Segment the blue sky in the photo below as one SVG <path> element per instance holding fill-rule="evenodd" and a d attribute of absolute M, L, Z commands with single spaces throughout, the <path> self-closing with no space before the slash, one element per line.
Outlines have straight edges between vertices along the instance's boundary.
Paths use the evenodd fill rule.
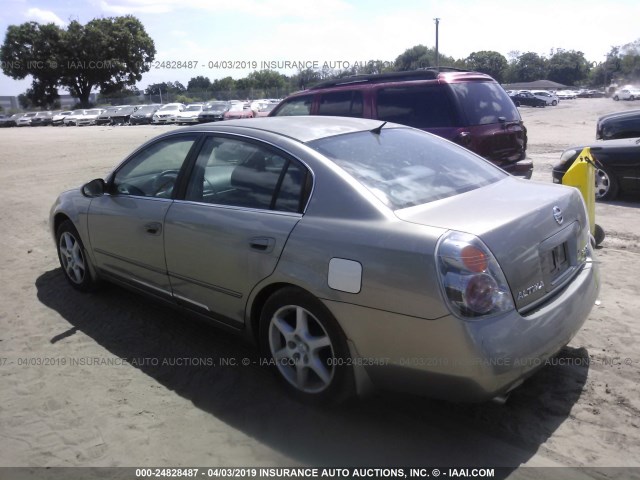
<path fill-rule="evenodd" d="M 591 1 L 555 0 L 517 1 L 477 0 L 368 0 L 57 0 L 0 0 L 2 41 L 8 26 L 32 20 L 42 23 L 52 22 L 64 25 L 73 19 L 85 23 L 94 18 L 133 14 L 141 20 L 157 48 L 156 61 L 198 61 L 198 69 L 169 69 L 155 68 L 143 75 L 139 88 L 161 81 L 179 81 L 186 85 L 190 78 L 201 74 L 212 79 L 230 76 L 240 79 L 252 70 L 241 68 L 243 62 L 281 61 L 328 62 L 347 64 L 375 59 L 392 61 L 406 49 L 418 44 L 435 46 L 435 17 L 440 17 L 439 44 L 441 53 L 463 59 L 476 50 L 495 50 L 506 56 L 513 51 L 531 51 L 548 56 L 551 49 L 580 50 L 590 62 L 602 62 L 612 46 L 630 43 L 640 38 L 640 2 L 636 0 Z M 14 81 L 0 73 L 0 95 L 17 95 L 29 88 L 30 80 Z M 234 62 L 226 68 L 209 68 L 209 62 Z M 296 70 L 280 70 L 288 75 Z"/>

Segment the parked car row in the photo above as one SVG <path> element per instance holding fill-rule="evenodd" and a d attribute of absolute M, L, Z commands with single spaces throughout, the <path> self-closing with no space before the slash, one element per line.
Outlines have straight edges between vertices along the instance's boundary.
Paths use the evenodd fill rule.
<path fill-rule="evenodd" d="M 270 99 L 251 102 L 244 102 L 239 100 L 188 104 L 177 103 L 144 105 L 124 105 L 105 108 L 82 109 L 52 112 L 38 112 L 18 113 L 8 117 L 0 117 L 0 127 L 53 125 L 58 126 L 117 125 L 160 124 L 190 124 L 203 123 L 211 121 L 258 117 L 267 115 L 279 101 Z"/>

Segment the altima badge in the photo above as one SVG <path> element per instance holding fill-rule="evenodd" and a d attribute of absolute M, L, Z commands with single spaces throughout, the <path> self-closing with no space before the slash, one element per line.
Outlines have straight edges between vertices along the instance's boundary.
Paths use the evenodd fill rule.
<path fill-rule="evenodd" d="M 561 209 L 557 206 L 554 206 L 553 209 L 553 215 L 557 223 L 560 225 L 563 223 L 563 217 Z"/>

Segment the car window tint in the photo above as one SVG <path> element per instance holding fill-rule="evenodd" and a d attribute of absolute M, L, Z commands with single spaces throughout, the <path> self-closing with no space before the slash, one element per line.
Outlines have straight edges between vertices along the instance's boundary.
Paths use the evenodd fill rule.
<path fill-rule="evenodd" d="M 113 193 L 121 195 L 130 195 L 166 198 L 171 196 L 178 174 L 186 158 L 196 139 L 193 135 L 180 135 L 161 140 L 150 145 L 138 153 L 116 172 L 112 187 Z"/>
<path fill-rule="evenodd" d="M 284 102 L 280 108 L 276 111 L 275 116 L 286 116 L 305 115 L 309 115 L 311 111 L 312 99 L 314 98 L 311 96 L 304 96 L 300 97 L 296 97 L 288 100 Z"/>
<path fill-rule="evenodd" d="M 343 91 L 327 93 L 321 95 L 318 108 L 318 115 L 342 116 L 353 117 L 361 117 L 363 113 L 363 100 L 361 91 Z"/>
<path fill-rule="evenodd" d="M 216 204 L 261 209 L 275 209 L 280 211 L 295 212 L 300 211 L 303 186 L 305 181 L 306 169 L 294 161 L 289 159 L 270 148 L 254 143 L 223 137 L 209 137 L 205 142 L 197 160 L 187 187 L 185 200 Z"/>
<path fill-rule="evenodd" d="M 458 123 L 454 113 L 456 110 L 451 98 L 446 89 L 440 86 L 432 87 L 396 87 L 380 89 L 377 93 L 377 119 L 402 124 L 418 128 L 448 127 L 454 126 Z"/>

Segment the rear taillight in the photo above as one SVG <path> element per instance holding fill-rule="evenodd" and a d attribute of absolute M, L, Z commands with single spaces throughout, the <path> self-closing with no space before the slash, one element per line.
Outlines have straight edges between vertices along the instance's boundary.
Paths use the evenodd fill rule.
<path fill-rule="evenodd" d="M 444 295 L 451 310 L 456 316 L 463 318 L 476 318 L 505 312 L 515 309 L 513 299 L 505 277 L 496 259 L 483 242 L 476 236 L 460 232 L 450 231 L 441 238 L 436 251 L 437 266 Z"/>

